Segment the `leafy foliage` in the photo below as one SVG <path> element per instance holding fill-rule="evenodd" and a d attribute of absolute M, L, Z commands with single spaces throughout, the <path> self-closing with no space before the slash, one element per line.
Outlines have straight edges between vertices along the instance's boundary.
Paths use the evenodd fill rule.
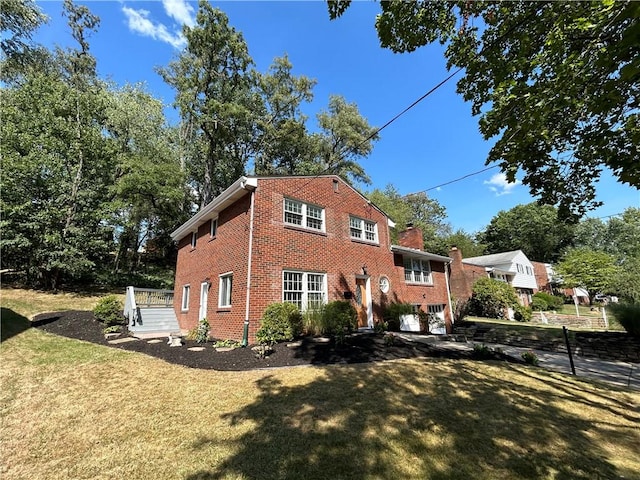
<path fill-rule="evenodd" d="M 606 292 L 611 286 L 617 272 L 617 268 L 614 262 L 614 258 L 610 255 L 604 252 L 592 250 L 584 248 L 577 248 L 568 251 L 562 260 L 556 267 L 556 271 L 562 278 L 562 284 L 568 288 L 579 287 L 583 288 L 588 291 L 591 303 L 595 294 L 602 292 Z"/>
<path fill-rule="evenodd" d="M 302 330 L 302 317 L 296 305 L 286 302 L 284 303 L 273 303 L 269 305 L 265 311 L 261 320 L 261 327 L 256 333 L 256 337 L 259 342 L 265 344 L 273 344 L 282 341 L 292 340 L 300 334 Z"/>
<path fill-rule="evenodd" d="M 565 249 L 572 244 L 574 232 L 573 225 L 559 219 L 557 209 L 549 205 L 540 205 L 534 202 L 526 205 L 518 205 L 507 211 L 501 211 L 493 217 L 486 229 L 480 234 L 480 239 L 486 246 L 488 253 L 498 253 L 506 251 L 522 250 L 530 260 L 542 262 L 554 262 L 559 258 Z"/>
<path fill-rule="evenodd" d="M 470 312 L 475 315 L 483 317 L 494 318 L 507 318 L 507 308 L 514 308 L 519 305 L 517 296 L 515 290 L 509 284 L 493 279 L 484 277 L 477 280 L 473 285 L 472 296 L 470 300 Z"/>
<path fill-rule="evenodd" d="M 389 331 L 400 331 L 400 317 L 401 315 L 414 313 L 414 308 L 412 304 L 406 303 L 399 303 L 393 302 L 386 306 L 383 312 L 383 320 L 387 323 Z"/>
<path fill-rule="evenodd" d="M 638 118 L 637 99 L 640 93 L 640 45 L 638 41 L 640 4 L 631 1 L 579 2 L 472 2 L 460 0 L 447 2 L 380 2 L 381 12 L 376 19 L 376 27 L 382 46 L 396 52 L 410 52 L 421 46 L 437 41 L 447 45 L 446 55 L 449 68 L 459 67 L 465 72 L 457 86 L 464 99 L 472 103 L 472 113 L 479 116 L 480 131 L 486 139 L 497 138 L 486 163 L 498 162 L 509 181 L 514 181 L 519 170 L 524 172 L 523 183 L 528 185 L 533 196 L 540 196 L 545 203 L 558 204 L 561 217 L 580 216 L 589 208 L 596 206 L 595 187 L 603 167 L 609 167 L 620 182 L 640 186 L 640 166 L 638 162 Z M 349 7 L 350 1 L 333 1 L 328 4 L 331 19 L 339 16 Z"/>
<path fill-rule="evenodd" d="M 97 320 L 105 324 L 106 327 L 124 324 L 125 319 L 123 312 L 123 305 L 121 300 L 115 295 L 107 295 L 99 300 L 93 310 L 93 313 Z"/>
<path fill-rule="evenodd" d="M 194 340 L 198 343 L 206 343 L 209 337 L 210 325 L 206 317 L 199 320 Z"/>
<path fill-rule="evenodd" d="M 521 358 L 525 361 L 525 363 L 535 366 L 539 366 L 539 359 L 535 352 L 531 351 L 526 351 L 521 354 Z"/>
<path fill-rule="evenodd" d="M 559 296 L 555 296 L 545 292 L 536 292 L 532 297 L 532 301 L 531 306 L 533 310 L 537 310 L 544 311 L 548 309 L 556 309 L 560 307 L 564 302 L 563 298 Z"/>
<path fill-rule="evenodd" d="M 611 286 L 610 290 L 626 301 L 632 303 L 640 304 L 640 254 L 639 256 L 627 257 L 619 267 L 612 280 Z"/>
<path fill-rule="evenodd" d="M 32 36 L 39 26 L 46 22 L 47 18 L 42 12 L 34 0 L 2 0 L 0 11 L 0 30 L 2 34 L 0 44 L 2 55 L 1 75 L 5 78 L 20 73 L 30 64 L 34 63 L 38 56 L 38 48 L 33 45 Z"/>
<path fill-rule="evenodd" d="M 609 305 L 609 309 L 613 312 L 618 321 L 629 334 L 640 338 L 640 304 L 636 303 L 619 303 L 617 304 L 613 303 Z"/>

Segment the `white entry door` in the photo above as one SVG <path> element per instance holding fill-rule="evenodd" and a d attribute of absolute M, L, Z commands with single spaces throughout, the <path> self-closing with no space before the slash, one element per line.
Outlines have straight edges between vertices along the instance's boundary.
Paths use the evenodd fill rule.
<path fill-rule="evenodd" d="M 199 315 L 198 320 L 200 320 L 207 317 L 207 309 L 208 297 L 209 283 L 204 281 L 201 285 L 200 300 Z"/>

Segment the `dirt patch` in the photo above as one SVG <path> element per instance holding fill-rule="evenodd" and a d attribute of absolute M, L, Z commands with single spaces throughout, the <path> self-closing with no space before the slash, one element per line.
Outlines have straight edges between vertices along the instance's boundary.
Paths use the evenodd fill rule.
<path fill-rule="evenodd" d="M 92 311 L 74 311 L 44 313 L 35 317 L 32 323 L 34 327 L 53 334 L 130 351 L 135 351 L 159 358 L 168 362 L 193 368 L 221 370 L 244 370 L 305 365 L 346 364 L 372 362 L 396 359 L 431 357 L 461 358 L 472 359 L 472 352 L 443 350 L 431 345 L 405 341 L 395 336 L 392 345 L 382 334 L 368 333 L 358 333 L 346 336 L 344 343 L 328 342 L 319 342 L 307 337 L 289 346 L 285 343 L 275 345 L 273 353 L 262 359 L 250 348 L 239 348 L 225 352 L 217 352 L 213 347 L 213 343 L 200 344 L 186 340 L 182 347 L 170 347 L 166 341 L 151 343 L 147 340 L 138 340 L 126 343 L 112 344 L 108 343 L 103 332 L 104 326 L 94 318 Z M 496 353 L 492 359 L 512 361 L 510 357 Z M 188 348 L 204 346 L 203 351 L 193 351 Z"/>

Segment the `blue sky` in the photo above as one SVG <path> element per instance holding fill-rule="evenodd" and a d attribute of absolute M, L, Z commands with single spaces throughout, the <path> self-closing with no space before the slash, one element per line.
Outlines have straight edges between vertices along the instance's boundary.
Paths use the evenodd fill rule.
<path fill-rule="evenodd" d="M 356 1 L 341 19 L 329 21 L 325 1 L 280 2 L 210 2 L 226 13 L 232 26 L 242 32 L 257 69 L 264 73 L 275 58 L 287 53 L 295 75 L 304 75 L 317 80 L 313 102 L 303 108 L 314 128 L 315 114 L 327 107 L 329 95 L 338 94 L 355 103 L 372 126 L 380 127 L 448 76 L 441 45 L 431 45 L 407 54 L 395 54 L 380 47 L 374 26 L 378 3 Z M 445 206 L 451 226 L 473 232 L 483 229 L 499 211 L 533 201 L 526 186 L 519 183 L 508 185 L 496 168 L 437 189 L 433 187 L 481 170 L 492 143 L 484 140 L 478 131 L 477 118 L 471 115 L 470 108 L 454 90 L 458 75 L 382 131 L 371 155 L 360 162 L 374 182 L 365 191 L 393 184 L 402 195 L 429 189 L 428 194 Z M 97 59 L 99 75 L 122 85 L 126 83 L 145 83 L 149 91 L 169 105 L 173 102 L 174 93 L 155 72 L 156 66 L 165 66 L 178 54 L 183 43 L 180 33 L 181 25 L 193 22 L 198 2 L 181 0 L 158 1 L 98 1 L 82 2 L 101 18 L 100 30 L 90 38 L 91 50 Z M 598 199 L 605 204 L 588 216 L 601 217 L 618 214 L 628 207 L 640 207 L 640 191 L 618 183 L 606 172 L 598 183 Z M 36 40 L 48 45 L 67 46 L 71 40 L 62 10 L 62 1 L 44 1 L 37 4 L 51 19 L 38 33 Z M 168 108 L 168 116 L 173 121 L 177 121 L 177 115 Z"/>

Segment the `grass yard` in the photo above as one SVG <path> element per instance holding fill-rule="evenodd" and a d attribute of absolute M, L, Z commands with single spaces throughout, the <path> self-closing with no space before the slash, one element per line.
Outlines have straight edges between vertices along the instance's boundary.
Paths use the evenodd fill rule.
<path fill-rule="evenodd" d="M 2 452 L 0 475 L 2 479 L 320 479 L 551 479 L 640 478 L 640 394 L 523 366 L 498 363 L 426 359 L 346 366 L 311 367 L 242 372 L 201 371 L 174 366 L 142 355 L 58 337 L 24 326 L 29 310 L 39 310 L 40 305 L 17 311 L 7 305 L 3 294 L 3 329 L 10 311 L 14 334 L 2 342 L 0 353 L 0 437 Z"/>

